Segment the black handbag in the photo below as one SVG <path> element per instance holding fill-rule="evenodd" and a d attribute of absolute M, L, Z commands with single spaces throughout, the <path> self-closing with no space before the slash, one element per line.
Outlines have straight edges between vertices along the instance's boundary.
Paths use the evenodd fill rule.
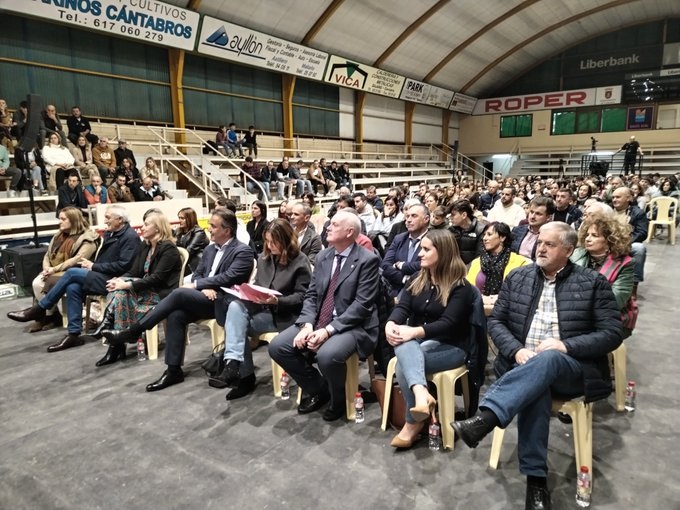
<path fill-rule="evenodd" d="M 224 365 L 224 354 L 225 348 L 224 341 L 214 348 L 211 354 L 201 365 L 201 367 L 205 372 L 208 377 L 215 377 L 222 372 Z"/>

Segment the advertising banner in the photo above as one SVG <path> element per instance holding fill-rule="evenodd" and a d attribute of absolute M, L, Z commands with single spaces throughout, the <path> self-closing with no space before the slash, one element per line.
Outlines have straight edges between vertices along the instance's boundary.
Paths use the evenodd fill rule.
<path fill-rule="evenodd" d="M 187 50 L 193 50 L 200 17 L 198 13 L 155 0 L 1 0 L 0 8 L 22 15 L 33 16 L 73 26 L 131 38 L 146 42 Z"/>
<path fill-rule="evenodd" d="M 370 93 L 395 98 L 399 97 L 405 78 L 394 73 L 352 61 L 336 55 L 330 55 L 329 62 L 325 77 L 325 81 L 336 85 L 364 91 Z"/>
<path fill-rule="evenodd" d="M 472 114 L 473 111 L 477 102 L 477 98 L 460 93 L 455 93 L 453 98 L 449 107 L 450 110 L 459 112 L 467 114 Z"/>
<path fill-rule="evenodd" d="M 473 114 L 478 115 L 502 113 L 509 113 L 539 110 L 582 107 L 606 104 L 619 104 L 621 100 L 622 85 L 604 87 L 542 93 L 496 98 L 480 99 L 475 105 Z"/>
<path fill-rule="evenodd" d="M 637 106 L 635 107 L 629 107 L 627 114 L 627 130 L 652 129 L 652 125 L 654 116 L 654 106 Z"/>
<path fill-rule="evenodd" d="M 322 80 L 325 67 L 328 57 L 327 53 L 297 44 L 215 18 L 204 16 L 197 50 L 201 53 L 243 64 L 294 75 L 313 80 Z"/>
<path fill-rule="evenodd" d="M 615 51 L 572 57 L 565 57 L 563 61 L 563 75 L 567 77 L 606 72 L 629 72 L 636 69 L 652 69 L 660 67 L 662 59 L 663 47 L 659 45 L 653 45 Z"/>
<path fill-rule="evenodd" d="M 453 97 L 454 92 L 409 78 L 406 78 L 400 97 L 400 99 L 428 105 L 441 108 L 447 108 Z"/>

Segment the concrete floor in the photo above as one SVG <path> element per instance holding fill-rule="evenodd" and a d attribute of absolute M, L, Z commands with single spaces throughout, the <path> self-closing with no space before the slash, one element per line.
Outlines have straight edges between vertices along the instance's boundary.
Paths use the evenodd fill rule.
<path fill-rule="evenodd" d="M 134 357 L 109 367 L 95 368 L 94 363 L 106 351 L 99 342 L 59 353 L 47 354 L 44 349 L 60 335 L 53 331 L 28 335 L 26 326 L 9 321 L 2 312 L 0 328 L 0 509 L 246 509 L 307 508 L 412 509 L 460 508 L 465 510 L 523 508 L 525 481 L 517 471 L 515 425 L 510 425 L 497 471 L 487 468 L 491 438 L 472 451 L 458 441 L 454 452 L 430 453 L 424 441 L 408 452 L 395 452 L 388 444 L 394 432 L 381 432 L 379 405 L 367 404 L 365 423 L 324 422 L 319 414 L 297 416 L 294 401 L 276 401 L 272 395 L 269 358 L 264 347 L 254 352 L 259 385 L 253 395 L 227 403 L 224 390 L 209 388 L 199 364 L 210 353 L 207 330 L 197 329 L 187 350 L 186 382 L 155 394 L 145 393 L 144 386 L 159 377 L 165 367 L 161 360 L 138 362 Z M 679 248 L 656 241 L 649 247 L 646 282 L 640 286 L 640 317 L 637 330 L 628 341 L 628 377 L 638 382 L 638 411 L 628 414 L 614 412 L 613 397 L 596 405 L 594 420 L 594 480 L 593 509 L 680 508 L 678 438 L 677 425 L 680 421 L 677 342 L 680 337 L 676 323 L 680 282 Z M 554 510 L 576 508 L 574 500 L 576 472 L 570 426 L 553 421 L 550 445 L 550 483 Z M 28 306 L 29 300 L 4 301 L 3 312 Z M 364 366 L 359 374 L 364 385 L 369 381 Z"/>

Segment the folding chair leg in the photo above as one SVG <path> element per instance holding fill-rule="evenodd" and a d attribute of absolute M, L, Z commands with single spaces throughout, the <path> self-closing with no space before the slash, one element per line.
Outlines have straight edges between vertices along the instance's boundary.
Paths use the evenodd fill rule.
<path fill-rule="evenodd" d="M 505 429 L 498 427 L 494 428 L 490 457 L 489 462 L 489 466 L 493 469 L 497 469 L 498 464 L 505 432 Z"/>

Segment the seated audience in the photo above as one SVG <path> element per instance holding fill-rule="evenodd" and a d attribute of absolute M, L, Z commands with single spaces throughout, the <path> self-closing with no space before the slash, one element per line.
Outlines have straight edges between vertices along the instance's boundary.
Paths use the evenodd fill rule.
<path fill-rule="evenodd" d="M 542 226 L 539 234 L 536 263 L 520 267 L 507 276 L 489 320 L 489 333 L 499 352 L 495 360 L 497 379 L 486 392 L 474 417 L 453 423 L 454 432 L 472 449 L 497 426 L 505 429 L 517 415 L 519 470 L 527 478 L 526 509 L 551 509 L 550 494 L 547 485 L 548 465 L 547 461 L 550 420 L 553 395 L 568 399 L 584 395 L 586 403 L 606 398 L 612 390 L 607 354 L 617 348 L 622 340 L 620 312 L 610 286 L 605 277 L 585 268 L 578 267 L 568 260 L 576 245 L 576 233 L 571 226 L 561 222 L 551 222 Z"/>
<path fill-rule="evenodd" d="M 38 192 L 42 195 L 47 195 L 48 193 L 45 188 L 44 182 L 47 176 L 45 169 L 45 164 L 40 149 L 36 146 L 26 154 L 26 159 L 25 164 L 27 164 L 34 193 Z M 24 154 L 20 147 L 15 148 L 15 161 L 18 161 Z"/>
<path fill-rule="evenodd" d="M 134 202 L 135 200 L 131 189 L 126 184 L 127 180 L 125 175 L 116 175 L 114 182 L 108 187 L 107 192 L 108 197 L 111 203 L 117 203 Z"/>
<path fill-rule="evenodd" d="M 98 143 L 99 139 L 97 136 L 92 133 L 90 122 L 87 118 L 82 116 L 79 106 L 72 106 L 72 115 L 67 118 L 67 125 L 69 130 L 68 139 L 75 145 L 79 136 L 84 135 L 93 148 Z"/>
<path fill-rule="evenodd" d="M 153 180 L 154 184 L 159 184 L 161 170 L 156 164 L 155 159 L 151 156 L 146 158 L 144 166 L 139 170 L 141 179 L 144 179 L 145 177 L 149 177 Z"/>
<path fill-rule="evenodd" d="M 612 193 L 612 204 L 616 218 L 624 225 L 629 225 L 631 229 L 631 256 L 636 260 L 635 268 L 633 294 L 637 300 L 637 290 L 639 283 L 644 281 L 644 267 L 646 259 L 646 247 L 644 243 L 648 234 L 649 220 L 645 212 L 633 204 L 633 199 L 630 190 L 626 187 L 622 187 L 615 189 Z"/>
<path fill-rule="evenodd" d="M 102 178 L 102 181 L 106 183 L 108 178 L 113 178 L 116 173 L 116 165 L 115 154 L 108 144 L 108 138 L 102 137 L 95 146 L 93 143 L 92 154 L 93 162 L 96 166 Z"/>
<path fill-rule="evenodd" d="M 307 192 L 302 195 L 301 199 L 302 203 L 306 204 L 310 209 L 312 215 L 316 214 L 320 214 L 321 211 L 319 207 L 316 202 L 316 197 L 313 193 Z"/>
<path fill-rule="evenodd" d="M 118 139 L 118 148 L 114 149 L 115 162 L 116 166 L 120 167 L 122 165 L 123 159 L 127 158 L 131 163 L 133 167 L 137 166 L 133 151 L 127 147 L 126 141 L 122 139 Z"/>
<path fill-rule="evenodd" d="M 564 187 L 559 190 L 555 202 L 555 209 L 552 221 L 561 221 L 571 225 L 580 220 L 582 212 L 578 206 L 573 203 L 573 194 L 571 189 Z"/>
<path fill-rule="evenodd" d="M 307 414 L 320 409 L 330 402 L 323 415 L 324 420 L 333 421 L 345 416 L 345 390 L 346 360 L 356 351 L 361 359 L 374 352 L 377 340 L 379 323 L 375 304 L 378 286 L 378 257 L 357 245 L 355 241 L 361 229 L 359 219 L 349 212 L 339 211 L 333 218 L 328 229 L 328 241 L 330 248 L 321 252 L 317 258 L 301 312 L 295 324 L 279 334 L 269 346 L 269 354 L 299 385 L 304 395 L 297 410 L 299 414 Z M 315 354 L 319 370 L 312 365 Z"/>
<path fill-rule="evenodd" d="M 153 180 L 149 177 L 142 180 L 142 185 L 138 187 L 135 195 L 136 201 L 161 201 L 165 199 L 163 192 L 158 185 L 154 184 Z"/>
<path fill-rule="evenodd" d="M 61 145 L 67 148 L 68 144 L 68 140 L 66 134 L 63 130 L 62 124 L 57 113 L 55 105 L 47 105 L 46 109 L 41 112 L 41 121 L 39 132 L 40 139 L 43 143 L 48 134 L 56 134 L 60 137 Z"/>
<path fill-rule="evenodd" d="M 326 165 L 326 159 L 322 157 L 319 161 L 319 168 L 321 171 L 322 176 L 324 180 L 324 186 L 327 195 L 330 191 L 330 193 L 334 193 L 338 185 L 335 179 L 335 176 L 331 168 Z"/>
<path fill-rule="evenodd" d="M 10 114 L 6 100 L 0 98 L 0 144 L 6 147 L 8 152 L 13 152 L 12 133 L 11 135 L 12 127 L 12 115 Z"/>
<path fill-rule="evenodd" d="M 134 193 L 141 184 L 141 178 L 139 170 L 136 168 L 131 160 L 127 158 L 123 158 L 120 166 L 116 167 L 115 171 L 115 175 L 124 175 L 126 179 L 126 184 L 132 189 Z"/>
<path fill-rule="evenodd" d="M 85 217 L 87 215 L 89 210 L 88 205 L 81 183 L 79 173 L 75 170 L 73 170 L 68 176 L 67 181 L 58 188 L 57 216 L 62 209 L 66 207 L 74 207 L 80 210 Z"/>
<path fill-rule="evenodd" d="M 236 215 L 237 209 L 236 203 L 232 200 L 224 197 L 219 197 L 215 202 L 214 211 L 221 210 L 229 210 Z M 237 226 L 236 237 L 240 242 L 249 246 L 250 244 L 250 237 L 245 224 L 243 220 L 237 216 Z"/>
<path fill-rule="evenodd" d="M 246 228 L 250 237 L 250 245 L 254 252 L 258 255 L 262 253 L 264 246 L 264 232 L 266 227 L 269 222 L 267 218 L 267 207 L 265 203 L 258 200 L 253 203 L 251 207 L 251 213 L 252 219 L 246 224 Z"/>
<path fill-rule="evenodd" d="M 630 228 L 616 220 L 611 214 L 594 213 L 584 220 L 578 234 L 578 246 L 570 258 L 574 264 L 592 269 L 605 276 L 611 285 L 618 307 L 622 312 L 624 339 L 630 336 L 635 325 L 633 317 L 629 317 L 625 310 L 635 310 L 637 314 L 637 305 L 632 295 L 633 291 L 635 262 L 629 255 L 630 251 Z"/>
<path fill-rule="evenodd" d="M 460 255 L 464 262 L 468 264 L 474 259 L 480 255 L 483 249 L 483 232 L 485 224 L 474 216 L 472 204 L 466 199 L 459 199 L 452 204 L 450 212 L 450 224 L 449 229 L 453 234 L 457 242 Z"/>
<path fill-rule="evenodd" d="M 78 138 L 74 148 L 71 151 L 74 158 L 74 165 L 79 171 L 82 178 L 91 178 L 93 174 L 99 174 L 97 167 L 94 162 L 91 148 L 85 136 L 81 134 Z"/>
<path fill-rule="evenodd" d="M 142 229 L 142 240 L 131 267 L 124 275 L 110 279 L 106 284 L 107 296 L 107 304 L 99 331 L 110 330 L 124 330 L 135 324 L 173 290 L 177 287 L 182 265 L 182 260 L 173 239 L 170 223 L 162 213 L 153 212 L 146 215 Z M 104 357 L 96 362 L 96 366 L 106 366 L 126 357 L 125 344 L 110 344 Z"/>
<path fill-rule="evenodd" d="M 243 178 L 245 186 L 249 193 L 257 194 L 259 200 L 264 200 L 265 195 L 269 201 L 271 201 L 270 186 L 270 179 L 263 175 L 258 165 L 256 164 L 251 156 L 247 156 L 241 168 L 245 174 L 246 174 L 252 178 L 248 178 L 244 174 Z"/>
<path fill-rule="evenodd" d="M 526 214 L 522 206 L 514 203 L 514 199 L 516 194 L 515 187 L 507 186 L 502 189 L 500 198 L 489 211 L 487 218 L 489 222 L 501 222 L 506 223 L 511 229 L 518 225 L 521 221 L 526 219 Z"/>
<path fill-rule="evenodd" d="M 199 265 L 192 275 L 192 282 L 174 290 L 137 322 L 122 330 L 103 330 L 103 335 L 108 339 L 110 344 L 122 347 L 129 342 L 135 342 L 143 332 L 167 319 L 165 358 L 167 369 L 160 378 L 147 386 L 146 391 L 152 392 L 159 391 L 184 381 L 184 373 L 181 367 L 184 360 L 187 328 L 189 324 L 200 320 L 215 319 L 222 326 L 226 313 L 226 293 L 221 289 L 247 282 L 253 269 L 254 255 L 251 249 L 236 239 L 237 222 L 235 214 L 228 209 L 214 210 L 210 218 L 209 230 L 213 242 L 206 249 Z"/>
<path fill-rule="evenodd" d="M 511 251 L 535 261 L 536 243 L 541 226 L 551 221 L 555 208 L 552 198 L 541 195 L 536 195 L 529 203 L 529 208 L 527 216 L 527 223 L 521 224 L 512 229 L 512 239 Z"/>
<path fill-rule="evenodd" d="M 185 275 L 191 275 L 198 266 L 205 248 L 210 243 L 204 230 L 198 223 L 197 215 L 194 209 L 188 207 L 180 209 L 178 213 L 179 226 L 175 233 L 177 246 L 186 249 L 189 254 L 189 258 L 185 270 Z"/>
<path fill-rule="evenodd" d="M 301 203 L 290 203 L 289 201 L 287 208 L 290 209 L 289 219 L 297 238 L 300 251 L 308 257 L 311 264 L 315 264 L 316 256 L 323 248 L 321 240 L 319 236 L 314 229 L 310 222 L 311 214 L 311 210 L 308 205 Z"/>
<path fill-rule="evenodd" d="M 249 156 L 253 155 L 257 158 L 258 154 L 257 135 L 255 131 L 255 127 L 251 125 L 248 128 L 248 132 L 245 133 L 242 139 L 242 143 L 248 150 Z"/>
<path fill-rule="evenodd" d="M 231 157 L 236 157 L 236 150 L 238 148 L 239 158 L 243 158 L 244 156 L 242 148 L 242 140 L 238 140 L 238 135 L 236 131 L 236 126 L 234 122 L 230 123 L 226 132 L 226 146 L 231 152 Z"/>
<path fill-rule="evenodd" d="M 373 225 L 375 221 L 375 214 L 372 206 L 368 203 L 366 195 L 358 192 L 353 194 L 354 204 L 354 208 L 357 212 L 365 227 L 365 231 L 369 232 L 373 229 Z"/>
<path fill-rule="evenodd" d="M 305 189 L 315 195 L 315 190 L 310 180 L 303 177 L 302 174 L 302 170 L 304 163 L 300 158 L 294 165 L 288 167 L 288 178 L 287 182 L 296 186 L 296 198 L 300 198 L 302 195 Z M 281 163 L 284 168 L 286 167 L 285 160 Z"/>
<path fill-rule="evenodd" d="M 263 253 L 258 257 L 256 274 L 254 284 L 280 292 L 282 294 L 257 301 L 247 301 L 230 296 L 227 297 L 228 305 L 225 322 L 225 335 L 224 370 L 208 382 L 211 386 L 220 388 L 227 387 L 233 388 L 226 396 L 227 401 L 240 398 L 252 392 L 255 386 L 254 366 L 248 336 L 254 337 L 265 332 L 283 331 L 294 324 L 302 308 L 303 300 L 311 279 L 311 268 L 308 259 L 299 250 L 296 238 L 291 226 L 286 220 L 277 219 L 265 226 L 264 235 L 265 240 Z"/>
<path fill-rule="evenodd" d="M 319 160 L 314 160 L 310 166 L 307 172 L 307 178 L 312 185 L 313 191 L 318 193 L 318 186 L 322 186 L 324 191 L 324 195 L 328 194 L 329 190 L 329 186 L 326 182 L 319 164 Z M 332 189 L 335 190 L 335 184 Z"/>
<path fill-rule="evenodd" d="M 384 207 L 384 204 L 382 200 L 377 194 L 377 190 L 375 186 L 369 186 L 366 191 L 366 197 L 367 201 L 374 211 L 376 215 L 382 212 Z"/>
<path fill-rule="evenodd" d="M 270 191 L 273 186 L 275 186 L 277 191 L 277 200 L 285 200 L 285 193 L 286 181 L 283 176 L 278 174 L 274 166 L 273 161 L 269 160 L 264 168 L 261 169 L 262 173 L 263 179 L 267 180 L 270 184 Z"/>
<path fill-rule="evenodd" d="M 481 256 L 471 262 L 467 276 L 467 280 L 478 288 L 483 296 L 495 296 L 499 293 L 501 285 L 508 274 L 518 267 L 531 263 L 529 259 L 510 251 L 513 237 L 508 226 L 503 223 L 492 222 L 486 225 L 481 236 L 483 240 L 483 248 Z"/>
<path fill-rule="evenodd" d="M 75 159 L 69 150 L 61 144 L 60 137 L 55 133 L 49 135 L 48 144 L 42 150 L 42 155 L 48 174 L 48 189 L 55 190 L 63 184 L 66 178 L 68 170 L 74 167 Z"/>
<path fill-rule="evenodd" d="M 95 255 L 100 239 L 96 232 L 90 229 L 87 221 L 79 209 L 72 207 L 66 207 L 60 211 L 58 216 L 59 222 L 59 230 L 51 239 L 42 261 L 42 270 L 34 279 L 32 283 L 34 298 L 38 301 L 54 286 L 68 269 L 76 266 L 83 259 L 91 260 Z M 45 316 L 34 322 L 29 329 L 30 333 L 61 327 L 63 322 L 63 318 L 56 305 L 45 311 Z"/>
<path fill-rule="evenodd" d="M 438 206 L 431 212 L 430 223 L 430 229 L 434 230 L 443 229 L 448 229 L 449 225 L 448 224 L 447 215 L 445 210 L 443 206 Z"/>
<path fill-rule="evenodd" d="M 89 185 L 85 186 L 84 191 L 84 195 L 87 202 L 90 205 L 111 203 L 106 186 L 103 185 L 101 178 L 98 173 L 91 176 Z"/>
<path fill-rule="evenodd" d="M 395 299 L 411 279 L 415 278 L 420 269 L 420 259 L 418 255 L 420 251 L 420 244 L 429 227 L 429 214 L 425 204 L 415 203 L 409 207 L 405 215 L 405 222 L 407 231 L 396 236 L 393 242 L 388 248 L 380 265 L 382 276 L 386 284 L 389 296 Z"/>
<path fill-rule="evenodd" d="M 78 267 L 69 268 L 50 291 L 32 307 L 19 311 L 7 313 L 10 319 L 20 322 L 45 320 L 46 310 L 52 309 L 66 293 L 67 298 L 68 334 L 58 342 L 48 347 L 47 352 L 56 352 L 85 344 L 81 335 L 82 319 L 82 306 L 85 296 L 92 294 L 99 295 L 107 295 L 106 282 L 113 277 L 122 275 L 130 269 L 139 244 L 139 238 L 129 223 L 127 213 L 122 206 L 112 205 L 107 208 L 105 218 L 107 227 L 101 249 L 99 250 L 94 262 L 81 259 Z"/>
<path fill-rule="evenodd" d="M 391 442 L 391 446 L 404 449 L 412 446 L 433 412 L 436 402 L 428 390 L 426 374 L 448 370 L 461 366 L 466 363 L 470 324 L 469 320 L 476 292 L 465 279 L 466 267 L 459 254 L 456 242 L 449 232 L 441 230 L 428 232 L 422 239 L 419 252 L 421 270 L 402 292 L 398 303 L 390 315 L 385 327 L 386 339 L 393 348 L 397 358 L 396 375 L 406 403 L 405 425 Z"/>
<path fill-rule="evenodd" d="M 379 251 L 381 255 L 384 254 L 388 238 L 394 226 L 403 220 L 403 215 L 400 211 L 398 199 L 393 197 L 388 197 L 383 204 L 383 209 L 378 215 L 372 227 L 372 230 L 367 233 L 371 239 L 375 248 Z"/>

